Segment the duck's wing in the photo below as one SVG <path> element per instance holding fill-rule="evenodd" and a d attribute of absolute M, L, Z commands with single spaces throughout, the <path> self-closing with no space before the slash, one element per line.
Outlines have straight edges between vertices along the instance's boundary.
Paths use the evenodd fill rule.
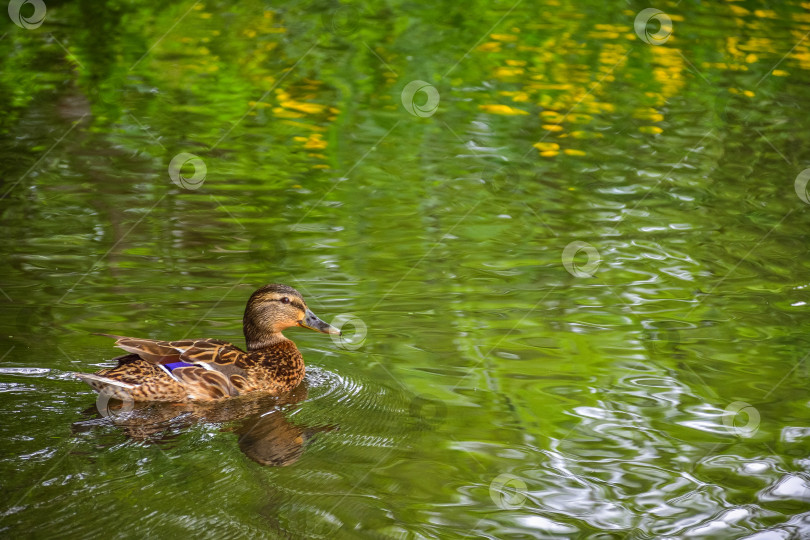
<path fill-rule="evenodd" d="M 128 337 L 109 334 L 96 334 L 116 339 L 115 346 L 131 353 L 136 354 L 145 360 L 157 363 L 166 363 L 175 361 L 220 363 L 224 365 L 238 362 L 240 356 L 245 354 L 241 349 L 228 342 L 215 339 L 187 339 L 175 341 L 167 341 Z"/>
<path fill-rule="evenodd" d="M 215 339 L 190 339 L 175 341 L 167 341 L 119 336 L 104 334 L 116 339 L 116 346 L 162 368 L 168 376 L 187 387 L 191 399 L 209 400 L 238 395 L 252 389 L 248 381 L 245 361 L 246 353 L 229 342 Z"/>

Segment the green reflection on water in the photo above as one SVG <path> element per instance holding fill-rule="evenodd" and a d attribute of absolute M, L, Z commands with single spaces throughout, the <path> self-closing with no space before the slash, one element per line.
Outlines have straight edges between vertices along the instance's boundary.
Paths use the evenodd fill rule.
<path fill-rule="evenodd" d="M 4 19 L 0 78 L 3 247 L 0 320 L 3 532 L 36 536 L 246 535 L 346 537 L 583 536 L 609 530 L 618 537 L 699 536 L 724 538 L 772 528 L 802 528 L 810 492 L 806 446 L 807 208 L 800 173 L 810 162 L 806 146 L 810 15 L 799 1 L 768 7 L 755 2 L 661 4 L 673 31 L 663 45 L 647 45 L 634 31 L 635 16 L 647 5 L 597 2 L 474 3 L 188 3 L 49 2 L 43 26 L 26 30 Z M 369 327 L 360 347 L 340 347 L 322 336 L 290 331 L 309 363 L 308 394 L 296 403 L 252 406 L 250 414 L 188 414 L 144 441 L 123 427 L 81 414 L 96 397 L 68 373 L 93 370 L 116 353 L 96 330 L 153 338 L 214 337 L 241 342 L 240 317 L 250 291 L 268 281 L 295 285 L 323 319 L 354 316 Z M 296 458 L 285 467 L 263 467 L 261 450 L 289 437 Z M 175 163 L 176 184 L 167 171 L 181 152 L 200 157 L 206 172 L 190 186 L 183 181 L 203 169 Z M 401 95 L 413 80 L 424 91 Z M 650 21 L 650 34 L 669 29 Z"/>

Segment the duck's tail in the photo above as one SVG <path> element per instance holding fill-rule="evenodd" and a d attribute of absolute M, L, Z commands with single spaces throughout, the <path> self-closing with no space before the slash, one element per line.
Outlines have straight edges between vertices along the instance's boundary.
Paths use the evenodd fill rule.
<path fill-rule="evenodd" d="M 73 375 L 87 383 L 96 391 L 100 394 L 104 394 L 110 398 L 125 401 L 132 401 L 131 390 L 135 388 L 134 385 L 115 380 L 110 378 L 94 374 L 82 373 L 74 373 Z"/>

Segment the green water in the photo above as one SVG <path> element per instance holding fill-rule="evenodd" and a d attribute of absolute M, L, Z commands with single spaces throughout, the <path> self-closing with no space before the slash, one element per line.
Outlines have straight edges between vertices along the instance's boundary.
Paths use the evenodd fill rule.
<path fill-rule="evenodd" d="M 810 528 L 809 310 L 807 169 L 810 165 L 810 5 L 806 2 L 661 2 L 655 6 L 670 19 L 633 27 L 645 3 L 560 0 L 485 2 L 134 2 L 49 2 L 40 26 L 32 3 L 22 7 L 23 21 L 0 16 L 0 250 L 0 532 L 4 537 L 137 538 L 148 536 L 311 538 L 743 538 L 804 538 Z M 269 281 L 293 285 L 324 321 L 345 320 L 349 343 L 300 329 L 289 330 L 308 363 L 306 385 L 284 400 L 251 399 L 210 407 L 166 406 L 98 414 L 95 394 L 70 372 L 97 370 L 119 353 L 98 332 L 154 338 L 214 337 L 242 344 L 241 315 L 250 292 Z"/>

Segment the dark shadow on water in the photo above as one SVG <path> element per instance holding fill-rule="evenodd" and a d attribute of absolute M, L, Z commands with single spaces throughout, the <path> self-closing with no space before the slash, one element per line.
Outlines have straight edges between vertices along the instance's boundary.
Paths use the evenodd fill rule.
<path fill-rule="evenodd" d="M 266 466 L 286 466 L 295 463 L 302 455 L 306 446 L 317 433 L 339 429 L 333 425 L 307 427 L 294 424 L 287 419 L 290 409 L 307 398 L 308 390 L 306 381 L 285 396 L 244 396 L 214 403 L 137 403 L 128 408 L 122 402 L 112 402 L 105 408 L 108 414 L 101 414 L 96 404 L 83 411 L 83 415 L 89 418 L 72 423 L 74 433 L 88 432 L 95 429 L 113 425 L 122 431 L 128 439 L 147 444 L 168 444 L 178 437 L 183 430 L 199 423 L 222 424 L 222 431 L 235 433 L 240 450 L 253 461 Z"/>

